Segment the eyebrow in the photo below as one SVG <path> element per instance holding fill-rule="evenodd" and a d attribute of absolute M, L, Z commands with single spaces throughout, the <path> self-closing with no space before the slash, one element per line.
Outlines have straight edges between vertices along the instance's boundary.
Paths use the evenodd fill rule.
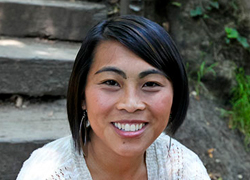
<path fill-rule="evenodd" d="M 125 79 L 127 79 L 127 77 L 125 73 L 125 71 L 124 73 L 121 69 L 114 67 L 108 66 L 110 67 L 105 67 L 97 71 L 95 74 L 98 74 L 104 72 L 113 72 L 118 74 L 124 78 Z M 167 78 L 169 77 L 163 72 L 156 69 L 148 69 L 150 70 L 146 70 L 144 71 L 139 74 L 139 78 L 141 79 L 149 75 L 154 74 L 158 74 L 163 76 Z"/>
<path fill-rule="evenodd" d="M 104 72 L 114 72 L 120 75 L 125 79 L 127 79 L 127 77 L 125 73 L 121 70 L 115 67 L 105 67 L 101 69 L 96 72 L 95 74 L 98 74 Z"/>
<path fill-rule="evenodd" d="M 141 78 L 141 79 L 151 74 L 158 74 L 163 76 L 167 78 L 169 77 L 163 72 L 156 69 L 150 69 L 145 71 L 144 71 L 139 74 L 139 78 Z"/>

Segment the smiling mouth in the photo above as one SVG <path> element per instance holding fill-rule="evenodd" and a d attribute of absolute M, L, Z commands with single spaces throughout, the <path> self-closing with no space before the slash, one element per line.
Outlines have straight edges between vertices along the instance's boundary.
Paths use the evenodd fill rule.
<path fill-rule="evenodd" d="M 146 124 L 147 123 L 137 123 L 133 124 L 132 122 L 132 124 L 122 123 L 112 123 L 115 127 L 123 131 L 128 132 L 133 132 L 141 130 Z"/>

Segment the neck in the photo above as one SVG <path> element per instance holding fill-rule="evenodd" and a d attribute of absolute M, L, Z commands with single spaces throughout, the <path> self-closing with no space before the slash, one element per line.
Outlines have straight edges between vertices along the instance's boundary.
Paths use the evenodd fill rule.
<path fill-rule="evenodd" d="M 119 180 L 126 179 L 147 179 L 147 172 L 145 160 L 145 152 L 139 155 L 131 157 L 125 157 L 115 153 L 109 149 L 106 148 L 106 149 L 99 145 L 103 142 L 101 142 L 95 139 L 91 140 L 92 141 L 88 143 L 86 148 L 85 149 L 85 153 L 87 150 L 87 155 L 85 158 L 88 167 L 93 179 L 121 179 Z"/>

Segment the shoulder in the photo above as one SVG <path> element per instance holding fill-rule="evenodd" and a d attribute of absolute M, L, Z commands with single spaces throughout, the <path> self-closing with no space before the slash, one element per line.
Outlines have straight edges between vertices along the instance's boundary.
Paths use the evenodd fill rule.
<path fill-rule="evenodd" d="M 164 160 L 167 165 L 168 172 L 171 172 L 171 176 L 175 179 L 184 179 L 189 180 L 193 179 L 206 180 L 210 179 L 208 175 L 207 171 L 200 159 L 195 153 L 186 147 L 176 140 L 174 139 L 169 137 L 168 135 L 162 134 L 162 136 L 161 134 L 157 140 L 156 139 L 157 148 L 164 152 L 165 156 Z"/>
<path fill-rule="evenodd" d="M 36 150 L 32 153 L 28 160 L 25 161 L 21 170 L 17 178 L 19 180 L 26 179 L 24 180 L 35 179 L 45 179 L 51 174 L 56 174 L 61 172 L 54 172 L 56 171 L 60 171 L 60 167 L 64 164 L 67 164 L 70 160 L 72 144 L 71 142 L 72 140 L 71 136 L 66 136 L 68 137 L 61 138 L 52 142 L 49 143 L 44 146 L 43 147 Z"/>

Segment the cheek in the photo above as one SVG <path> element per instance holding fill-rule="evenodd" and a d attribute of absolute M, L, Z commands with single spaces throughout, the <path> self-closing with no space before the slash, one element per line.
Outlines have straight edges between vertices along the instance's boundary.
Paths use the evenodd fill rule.
<path fill-rule="evenodd" d="M 154 114 L 159 116 L 159 115 L 163 117 L 165 120 L 167 117 L 167 120 L 169 115 L 170 115 L 172 105 L 173 97 L 171 93 L 169 94 L 163 94 L 158 96 L 154 98 L 153 97 L 153 102 L 151 108 L 153 108 Z"/>
<path fill-rule="evenodd" d="M 111 108 L 114 103 L 114 98 L 110 98 L 112 97 L 108 94 L 98 90 L 88 90 L 90 91 L 86 91 L 86 103 L 87 109 L 88 111 L 92 111 L 96 113 L 101 113 L 105 112 L 110 108 Z"/>

